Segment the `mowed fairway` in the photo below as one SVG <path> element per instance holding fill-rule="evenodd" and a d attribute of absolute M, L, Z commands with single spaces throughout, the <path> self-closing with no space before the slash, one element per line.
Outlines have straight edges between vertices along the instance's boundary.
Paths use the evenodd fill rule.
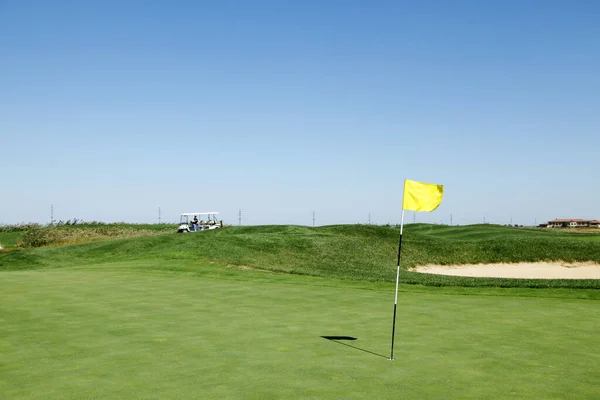
<path fill-rule="evenodd" d="M 1 272 L 0 277 L 0 397 L 4 399 L 422 399 L 434 398 L 487 399 L 600 399 L 600 329 L 598 300 L 556 297 L 556 289 L 512 289 L 490 288 L 486 292 L 403 285 L 399 297 L 395 361 L 389 361 L 394 286 L 388 283 L 371 283 L 230 269 L 187 261 L 144 260 L 71 268 Z M 349 336 L 357 340 L 330 341 L 321 336 Z M 197 270 L 203 273 L 168 272 L 170 264 L 176 269 Z M 153 263 L 164 269 L 151 268 Z"/>

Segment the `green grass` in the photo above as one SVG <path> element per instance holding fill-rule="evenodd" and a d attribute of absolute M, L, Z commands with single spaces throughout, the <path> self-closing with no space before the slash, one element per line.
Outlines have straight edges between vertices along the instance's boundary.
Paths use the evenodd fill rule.
<path fill-rule="evenodd" d="M 67 268 L 0 272 L 0 392 L 2 399 L 239 399 L 431 399 L 448 398 L 473 399 L 599 399 L 600 339 L 597 320 L 598 300 L 579 299 L 585 290 L 467 288 L 428 288 L 402 284 L 399 298 L 395 361 L 388 361 L 393 297 L 393 283 L 359 282 L 232 269 L 189 260 L 141 260 Z M 329 341 L 320 336 L 352 336 L 357 341 Z"/>
<path fill-rule="evenodd" d="M 0 244 L 2 244 L 2 247 L 7 248 L 13 248 L 17 246 L 17 244 L 21 239 L 25 232 L 20 232 L 17 231 L 13 232 L 0 232 Z"/>
<path fill-rule="evenodd" d="M 188 234 L 167 234 L 148 237 L 105 241 L 80 245 L 28 249 L 0 254 L 0 269 L 30 269 L 75 266 L 93 263 L 154 259 L 169 260 L 197 260 L 217 263 L 221 265 L 247 266 L 258 269 L 296 274 L 346 279 L 390 282 L 395 280 L 397 250 L 399 231 L 388 227 L 360 225 L 345 225 L 314 228 L 295 226 L 232 227 L 220 230 Z M 406 226 L 403 242 L 402 263 L 404 268 L 427 264 L 451 264 L 534 261 L 600 261 L 600 234 L 574 234 L 567 231 L 513 228 L 488 225 L 455 227 L 417 224 Z M 404 271 L 401 278 L 404 283 L 438 286 L 468 286 L 600 288 L 600 280 L 547 280 L 449 277 Z"/>
<path fill-rule="evenodd" d="M 600 339 L 597 318 L 600 295 L 598 280 L 523 280 L 446 277 L 403 271 L 399 297 L 394 361 L 389 361 L 398 229 L 370 226 L 335 226 L 316 228 L 293 226 L 238 227 L 191 234 L 166 234 L 63 246 L 0 251 L 0 399 L 375 399 L 515 399 L 600 399 Z M 550 260 L 600 261 L 600 235 L 489 226 L 454 227 L 415 225 L 406 226 L 403 248 L 403 265 Z M 349 336 L 357 340 L 326 340 L 322 336 Z"/>

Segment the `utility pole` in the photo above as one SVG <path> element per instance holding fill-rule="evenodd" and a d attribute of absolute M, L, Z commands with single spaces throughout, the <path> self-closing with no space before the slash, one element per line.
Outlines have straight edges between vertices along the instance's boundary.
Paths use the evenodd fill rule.
<path fill-rule="evenodd" d="M 161 209 L 162 208 L 158 207 L 158 219 L 160 225 L 161 223 Z"/>
<path fill-rule="evenodd" d="M 416 223 L 416 212 L 413 212 L 413 223 Z"/>
<path fill-rule="evenodd" d="M 315 212 L 313 209 L 312 218 L 312 226 L 315 227 Z"/>
<path fill-rule="evenodd" d="M 511 227 L 513 224 L 513 220 L 511 216 L 510 223 Z"/>
<path fill-rule="evenodd" d="M 238 216 L 238 225 L 241 226 L 242 216 L 242 211 L 243 210 L 239 209 Z"/>
<path fill-rule="evenodd" d="M 52 227 L 54 224 L 54 218 L 53 205 L 51 205 L 51 218 L 50 223 Z"/>
<path fill-rule="evenodd" d="M 483 218 L 483 224 L 487 223 L 485 221 L 485 215 Z"/>
<path fill-rule="evenodd" d="M 368 223 L 370 226 L 371 222 L 371 214 L 369 211 L 368 218 Z"/>
<path fill-rule="evenodd" d="M 451 213 L 450 215 L 450 226 L 452 226 L 453 222 L 453 217 Z"/>

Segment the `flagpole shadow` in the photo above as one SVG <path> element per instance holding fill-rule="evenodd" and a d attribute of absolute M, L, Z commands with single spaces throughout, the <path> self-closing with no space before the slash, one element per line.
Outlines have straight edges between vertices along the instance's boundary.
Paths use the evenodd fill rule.
<path fill-rule="evenodd" d="M 320 336 L 320 337 L 339 344 L 373 355 L 374 355 L 379 357 L 388 358 L 387 356 L 383 355 L 364 349 L 355 346 L 342 342 L 342 340 L 347 341 L 357 340 L 357 338 L 348 336 Z"/>

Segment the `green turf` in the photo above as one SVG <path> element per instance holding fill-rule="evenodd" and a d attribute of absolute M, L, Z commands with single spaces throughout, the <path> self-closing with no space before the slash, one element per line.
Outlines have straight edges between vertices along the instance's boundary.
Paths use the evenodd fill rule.
<path fill-rule="evenodd" d="M 398 229 L 369 226 L 337 226 L 314 228 L 291 226 L 238 227 L 185 235 L 170 234 L 67 246 L 12 250 L 0 253 L 0 398 L 15 399 L 177 399 L 184 398 L 313 399 L 542 398 L 598 398 L 600 343 L 596 314 L 600 297 L 598 280 L 507 280 L 460 278 L 403 272 L 400 288 L 395 360 L 388 362 Z M 600 235 L 486 226 L 454 227 L 415 225 L 406 227 L 403 255 L 406 264 L 539 260 L 598 260 Z M 358 340 L 327 340 L 321 336 L 352 336 Z"/>
<path fill-rule="evenodd" d="M 431 398 L 492 399 L 592 399 L 600 397 L 600 339 L 597 320 L 598 300 L 572 299 L 584 290 L 426 288 L 403 285 L 399 296 L 395 361 L 388 361 L 394 286 L 387 283 L 347 282 L 337 280 L 229 269 L 196 262 L 151 260 L 36 271 L 7 271 L 0 273 L 0 392 L 2 399 L 233 399 L 427 399 Z M 348 336 L 358 338 L 352 341 L 330 341 L 320 336 Z M 543 297 L 545 292 L 550 296 L 562 292 L 563 298 Z"/>
<path fill-rule="evenodd" d="M 26 269 L 51 268 L 94 263 L 151 259 L 212 261 L 224 265 L 244 266 L 288 273 L 356 280 L 383 281 L 395 281 L 396 264 L 399 230 L 387 227 L 364 225 L 342 225 L 313 228 L 297 226 L 275 226 L 231 227 L 220 230 L 186 234 L 163 234 L 155 236 L 105 241 L 80 245 L 26 249 L 0 254 L 0 269 Z M 600 234 L 579 234 L 564 230 L 512 228 L 489 225 L 458 227 L 418 224 L 406 226 L 403 240 L 402 263 L 404 268 L 426 264 L 452 264 L 533 261 L 600 261 Z M 402 274 L 402 282 L 438 286 L 470 286 L 600 288 L 600 280 L 525 280 L 490 278 L 480 279 L 421 274 L 407 271 Z"/>

